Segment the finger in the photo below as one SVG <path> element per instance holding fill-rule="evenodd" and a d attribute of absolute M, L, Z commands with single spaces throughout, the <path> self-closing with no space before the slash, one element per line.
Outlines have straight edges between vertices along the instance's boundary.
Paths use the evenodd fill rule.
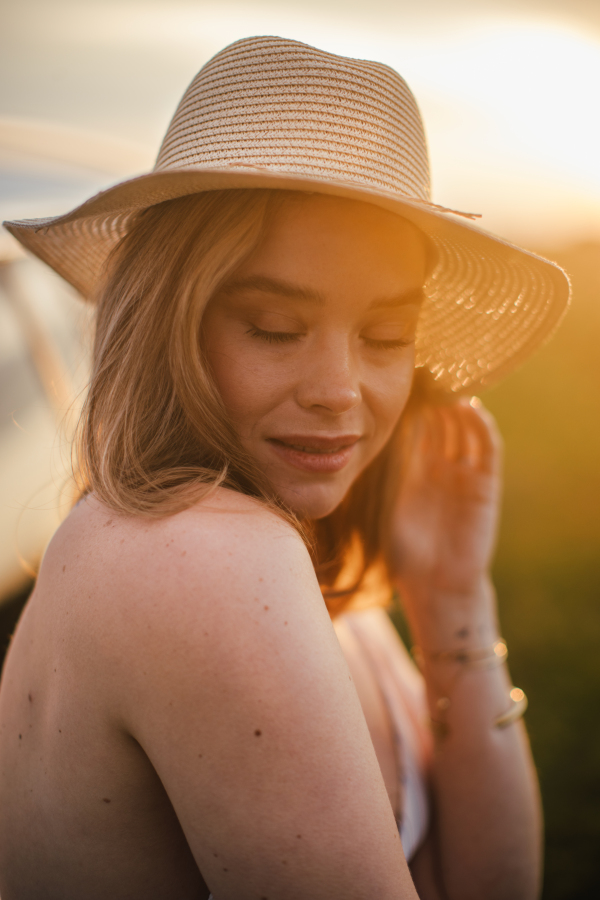
<path fill-rule="evenodd" d="M 427 405 L 424 409 L 424 414 L 427 425 L 427 454 L 431 460 L 440 459 L 446 455 L 446 445 L 447 441 L 446 426 L 442 408 Z"/>
<path fill-rule="evenodd" d="M 450 407 L 442 406 L 437 406 L 432 408 L 432 419 L 435 423 L 437 438 L 437 457 L 449 461 L 454 461 L 456 457 L 458 449 L 458 445 L 457 424 Z"/>
<path fill-rule="evenodd" d="M 458 445 L 457 461 L 474 468 L 478 468 L 482 461 L 482 449 L 479 431 L 474 425 L 473 411 L 468 402 L 462 398 L 453 405 L 452 409 L 457 423 Z"/>
<path fill-rule="evenodd" d="M 449 413 L 452 417 L 454 424 L 455 443 L 456 445 L 454 458 L 456 462 L 472 466 L 477 466 L 479 462 L 479 445 L 477 440 L 469 426 L 468 418 L 464 415 L 463 405 L 460 401 L 448 408 Z"/>
<path fill-rule="evenodd" d="M 502 443 L 499 432 L 493 417 L 480 401 L 474 404 L 463 400 L 459 405 L 462 418 L 469 436 L 468 440 L 472 443 L 473 450 L 471 451 L 476 458 L 476 465 L 483 471 L 492 472 L 498 469 L 501 461 Z"/>

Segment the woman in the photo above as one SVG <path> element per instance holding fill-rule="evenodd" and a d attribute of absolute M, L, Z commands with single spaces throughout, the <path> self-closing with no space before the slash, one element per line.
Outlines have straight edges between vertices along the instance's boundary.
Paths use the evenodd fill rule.
<path fill-rule="evenodd" d="M 0 696 L 0 890 L 3 900 L 38 898 L 266 898 L 534 898 L 539 887 L 540 815 L 536 781 L 520 716 L 526 701 L 508 680 L 489 573 L 499 494 L 499 439 L 484 409 L 460 397 L 506 373 L 551 331 L 567 304 L 569 283 L 558 268 L 488 235 L 429 202 L 427 158 L 419 112 L 404 81 L 384 65 L 343 59 L 281 38 L 255 38 L 229 46 L 203 68 L 184 96 L 165 139 L 154 172 L 107 190 L 63 218 L 9 224 L 10 231 L 97 305 L 93 373 L 77 439 L 78 476 L 82 498 L 53 538 L 8 656 Z M 357 611 L 358 600 L 390 596 L 393 587 L 401 592 L 423 672 L 418 676 L 381 608 Z"/>

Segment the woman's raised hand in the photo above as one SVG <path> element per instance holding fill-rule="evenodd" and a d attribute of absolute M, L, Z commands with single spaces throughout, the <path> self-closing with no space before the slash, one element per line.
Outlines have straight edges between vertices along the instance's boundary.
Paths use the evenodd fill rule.
<path fill-rule="evenodd" d="M 406 603 L 413 596 L 421 608 L 436 597 L 468 601 L 477 597 L 487 576 L 494 546 L 498 518 L 501 476 L 501 440 L 494 420 L 477 399 L 462 399 L 451 405 L 424 405 L 413 413 L 405 450 L 401 484 L 392 517 L 390 549 L 391 562 Z"/>

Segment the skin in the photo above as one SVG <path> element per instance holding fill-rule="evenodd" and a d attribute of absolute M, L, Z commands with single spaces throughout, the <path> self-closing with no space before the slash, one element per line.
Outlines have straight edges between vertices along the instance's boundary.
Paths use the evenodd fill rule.
<path fill-rule="evenodd" d="M 507 673 L 500 668 L 461 677 L 430 660 L 424 672 L 433 710 L 441 692 L 451 692 L 450 736 L 434 757 L 432 776 L 436 826 L 408 869 L 391 809 L 397 787 L 390 772 L 391 733 L 368 672 L 348 671 L 305 547 L 290 526 L 246 496 L 219 489 L 184 512 L 159 521 L 114 515 L 92 496 L 72 512 L 48 547 L 36 587 L 11 646 L 0 693 L 0 890 L 3 900 L 106 898 L 207 898 L 209 885 L 218 900 L 328 898 L 529 898 L 535 896 L 539 825 L 535 783 L 522 727 L 494 731 L 493 719 L 507 708 Z M 412 378 L 414 331 L 426 261 L 417 234 L 408 224 L 379 209 L 348 202 L 311 196 L 282 206 L 261 243 L 206 311 L 202 338 L 219 391 L 242 440 L 286 503 L 302 518 L 324 516 L 338 505 L 357 476 L 385 444 L 406 402 Z M 418 422 L 391 535 L 398 579 L 417 640 L 427 650 L 486 643 L 496 635 L 493 600 L 487 576 L 497 514 L 499 450 L 493 424 L 482 411 L 460 403 L 450 408 L 425 410 Z"/>
<path fill-rule="evenodd" d="M 259 463 L 280 496 L 303 518 L 320 518 L 335 510 L 358 475 L 384 446 L 408 398 L 414 369 L 414 338 L 425 268 L 425 250 L 416 230 L 401 218 L 364 204 L 346 203 L 324 197 L 290 201 L 279 212 L 262 242 L 222 292 L 210 304 L 204 316 L 204 343 L 218 388 L 245 447 Z M 329 440 L 332 448 L 350 446 L 348 462 L 337 472 L 302 471 L 281 453 L 282 443 L 322 451 Z M 319 465 L 319 460 L 306 459 L 298 464 Z"/>

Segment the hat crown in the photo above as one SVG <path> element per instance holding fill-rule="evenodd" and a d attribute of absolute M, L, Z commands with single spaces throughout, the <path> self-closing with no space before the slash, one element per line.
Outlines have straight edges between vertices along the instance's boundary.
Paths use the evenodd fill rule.
<path fill-rule="evenodd" d="M 345 58 L 284 38 L 262 37 L 239 40 L 214 56 L 200 71 L 186 91 L 171 122 L 157 158 L 155 171 L 170 171 L 191 168 L 254 168 L 307 177 L 317 177 L 398 192 L 416 200 L 430 200 L 430 185 L 428 156 L 422 120 L 415 100 L 406 83 L 394 70 L 380 63 Z"/>

